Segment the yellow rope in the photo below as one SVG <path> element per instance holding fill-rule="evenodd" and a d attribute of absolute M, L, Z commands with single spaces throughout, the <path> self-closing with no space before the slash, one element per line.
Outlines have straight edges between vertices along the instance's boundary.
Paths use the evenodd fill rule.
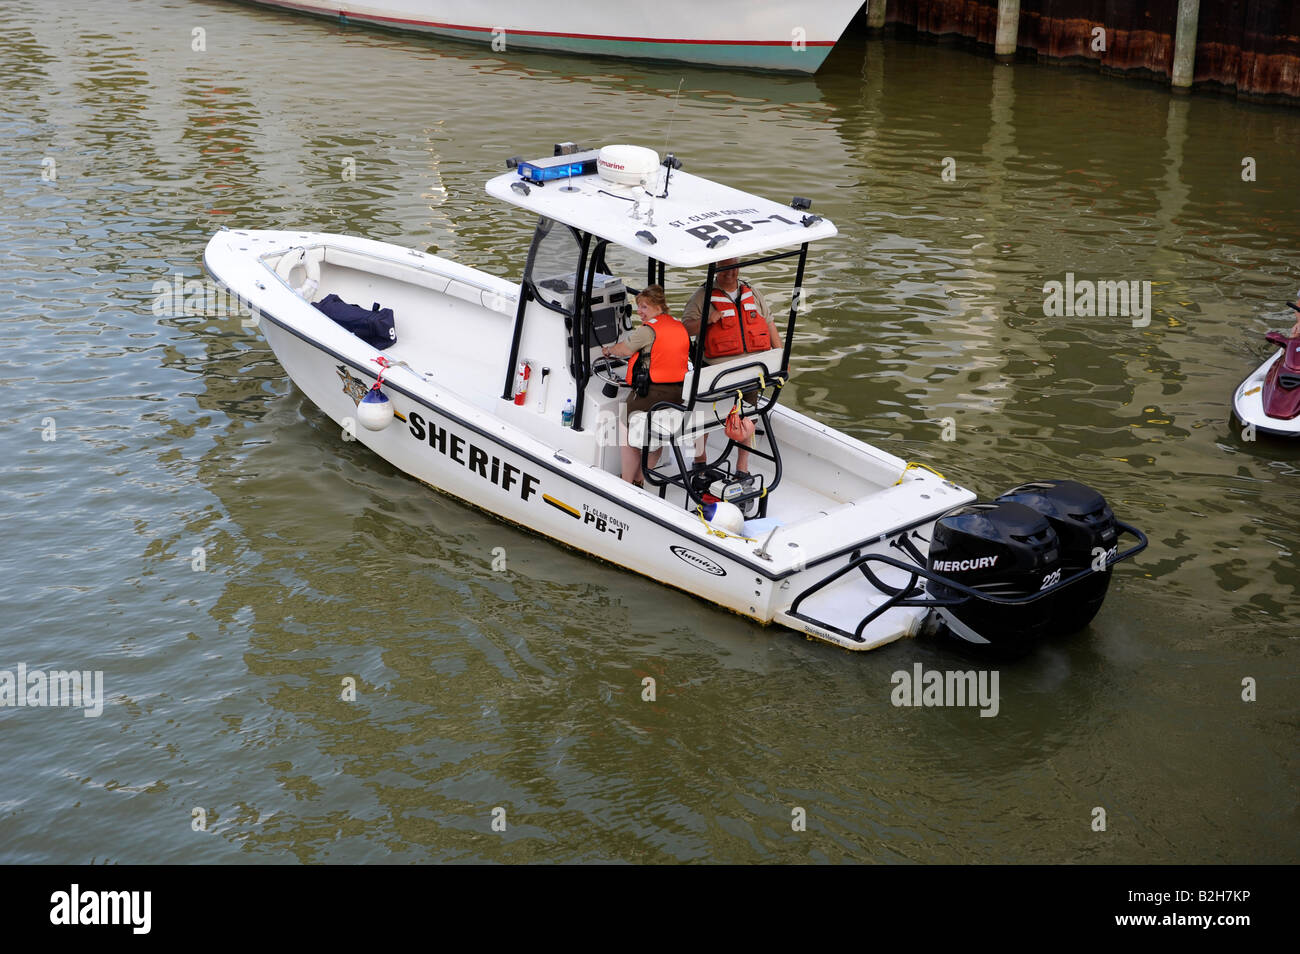
<path fill-rule="evenodd" d="M 715 528 L 710 525 L 704 517 L 702 507 L 697 505 L 696 511 L 707 533 L 721 538 L 734 537 L 750 542 L 757 542 L 756 539 L 737 534 L 732 534 L 719 528 Z"/>
<path fill-rule="evenodd" d="M 929 471 L 937 476 L 941 479 L 946 480 L 947 478 L 935 469 L 923 463 L 915 462 L 908 462 L 894 486 L 901 484 L 908 471 L 915 469 L 924 469 Z"/>

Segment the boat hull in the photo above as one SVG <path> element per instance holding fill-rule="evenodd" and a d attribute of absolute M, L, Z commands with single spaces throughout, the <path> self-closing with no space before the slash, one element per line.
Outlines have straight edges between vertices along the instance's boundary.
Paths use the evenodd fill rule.
<path fill-rule="evenodd" d="M 721 0 L 710 6 L 710 17 L 699 17 L 697 4 L 688 0 L 666 0 L 654 5 L 609 4 L 593 5 L 572 0 L 554 0 L 546 5 L 522 5 L 504 0 L 482 0 L 471 5 L 444 0 L 385 0 L 379 3 L 329 4 L 305 0 L 239 0 L 244 3 L 295 11 L 378 28 L 427 33 L 483 45 L 500 52 L 513 48 L 583 55 L 674 61 L 717 67 L 816 73 L 861 5 L 860 0 L 821 0 L 794 14 L 784 5 L 743 0 Z"/>
<path fill-rule="evenodd" d="M 434 488 L 556 541 L 721 606 L 763 624 L 778 621 L 810 637 L 857 652 L 918 634 L 925 612 L 913 609 L 893 609 L 858 640 L 847 639 L 825 628 L 786 618 L 783 612 L 793 595 L 849 557 L 845 554 L 794 574 L 773 572 L 750 554 L 758 545 L 751 541 L 742 555 L 731 552 L 736 547 L 715 544 L 706 533 L 690 534 L 691 524 L 660 524 L 581 479 L 581 472 L 590 469 L 555 454 L 547 456 L 527 452 L 472 420 L 474 409 L 422 400 L 385 380 L 384 387 L 399 417 L 382 431 L 370 431 L 356 424 L 355 395 L 374 384 L 374 374 L 342 355 L 325 350 L 263 312 L 261 325 L 268 342 L 290 377 L 312 402 L 340 426 L 340 440 L 357 440 L 396 467 Z M 839 594 L 848 616 L 861 617 L 874 595 L 859 583 L 857 593 Z M 860 543 L 853 551 L 895 554 L 888 539 Z M 489 564 L 492 546 L 485 547 L 485 565 Z"/>

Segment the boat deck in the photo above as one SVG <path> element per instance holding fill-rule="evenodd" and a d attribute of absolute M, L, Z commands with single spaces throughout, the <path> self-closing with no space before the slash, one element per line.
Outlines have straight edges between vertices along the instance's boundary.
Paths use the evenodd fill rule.
<path fill-rule="evenodd" d="M 621 450 L 616 422 L 624 418 L 625 389 L 611 398 L 603 393 L 604 381 L 593 377 L 585 391 L 583 429 L 563 427 L 560 410 L 570 397 L 563 316 L 539 309 L 534 312 L 520 351 L 536 369 L 550 368 L 549 384 L 534 380 L 522 405 L 501 399 L 504 371 L 500 356 L 509 352 L 519 286 L 447 260 L 410 250 L 400 260 L 370 241 L 332 237 L 313 246 L 321 274 L 315 300 L 331 293 L 363 306 L 375 301 L 394 310 L 398 342 L 382 353 L 393 364 L 405 364 L 445 399 L 456 398 L 466 414 L 482 412 L 530 437 L 534 454 L 548 457 L 557 452 L 601 471 L 601 484 L 621 480 Z M 790 529 L 799 527 L 800 543 L 815 550 L 834 547 L 846 532 L 861 539 L 915 522 L 924 504 L 897 486 L 906 462 L 830 429 L 779 405 L 769 418 L 782 460 L 782 481 L 773 488 L 774 463 L 752 454 L 749 472 L 762 475 L 771 491 L 765 516 Z M 709 458 L 716 459 L 725 441 L 720 418 L 726 409 L 709 407 L 695 413 L 709 428 Z M 681 486 L 647 487 L 643 493 L 674 511 L 686 511 L 687 495 Z M 671 450 L 665 450 L 661 465 L 667 473 L 677 473 Z M 757 448 L 770 451 L 769 439 L 760 433 Z M 694 459 L 693 447 L 682 448 L 688 464 Z M 728 457 L 733 470 L 737 465 L 735 449 Z M 758 517 L 757 505 L 750 507 L 749 519 Z"/>

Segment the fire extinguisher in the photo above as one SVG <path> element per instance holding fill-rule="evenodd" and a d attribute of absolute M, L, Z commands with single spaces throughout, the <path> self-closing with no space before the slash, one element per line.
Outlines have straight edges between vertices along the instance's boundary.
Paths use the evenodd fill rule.
<path fill-rule="evenodd" d="M 531 375 L 531 367 L 528 361 L 521 361 L 518 367 L 515 382 L 514 404 L 522 406 L 526 403 L 528 386 Z"/>

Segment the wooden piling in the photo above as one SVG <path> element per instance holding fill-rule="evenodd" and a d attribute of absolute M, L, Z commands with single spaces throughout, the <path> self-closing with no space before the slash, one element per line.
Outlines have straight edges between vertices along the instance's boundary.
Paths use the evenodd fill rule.
<path fill-rule="evenodd" d="M 999 61 L 1008 61 L 1013 59 L 1016 53 L 1020 11 L 1020 0 L 999 0 L 998 7 L 994 54 Z"/>
<path fill-rule="evenodd" d="M 1176 91 L 1185 92 L 1190 90 L 1194 76 L 1197 33 L 1199 14 L 1199 0 L 1179 0 L 1175 29 L 1174 51 L 1171 78 L 1171 86 Z"/>
<path fill-rule="evenodd" d="M 868 0 L 867 7 L 867 29 L 873 33 L 883 31 L 886 19 L 886 0 Z"/>

